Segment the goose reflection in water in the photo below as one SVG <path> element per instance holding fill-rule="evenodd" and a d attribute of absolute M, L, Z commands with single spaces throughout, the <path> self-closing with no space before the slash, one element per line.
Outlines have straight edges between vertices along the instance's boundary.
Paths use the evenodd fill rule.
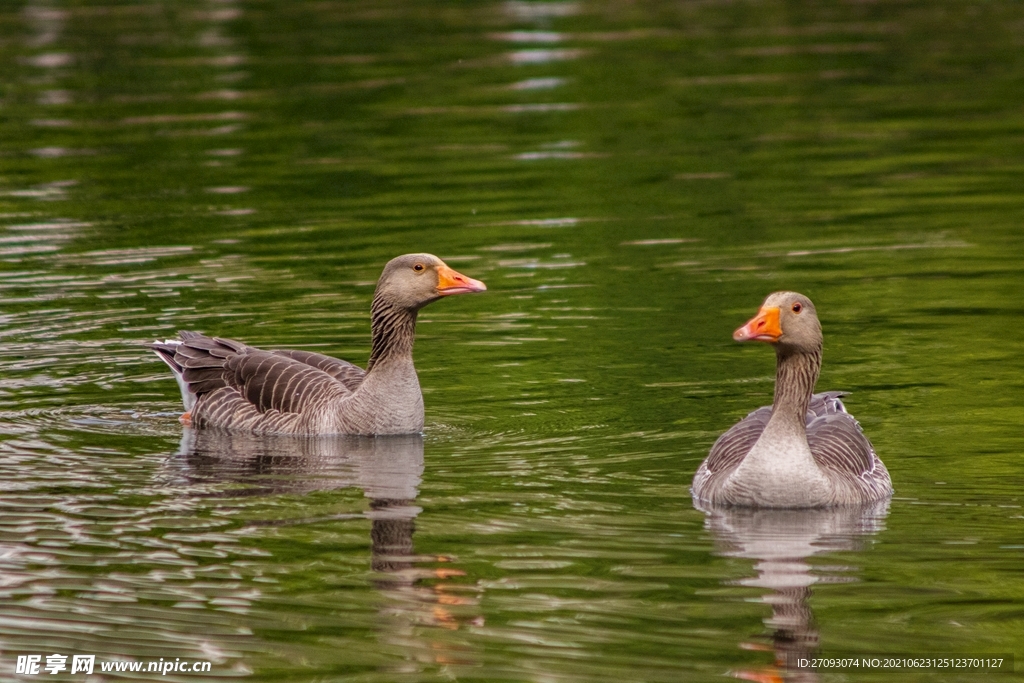
<path fill-rule="evenodd" d="M 737 678 L 765 683 L 779 681 L 814 682 L 820 679 L 815 671 L 797 666 L 799 659 L 812 657 L 818 649 L 819 634 L 809 602 L 812 584 L 856 581 L 856 577 L 815 572 L 807 560 L 811 555 L 860 549 L 866 537 L 884 529 L 884 519 L 888 513 L 888 500 L 882 500 L 868 505 L 796 510 L 698 506 L 706 515 L 705 526 L 713 535 L 719 555 L 755 559 L 756 577 L 739 580 L 737 584 L 767 589 L 762 598 L 771 608 L 771 615 L 763 621 L 771 632 L 771 646 L 743 644 L 752 649 L 771 649 L 774 653 L 774 665 L 760 670 L 745 669 L 732 672 Z"/>
<path fill-rule="evenodd" d="M 266 522 L 275 526 L 318 524 L 333 520 L 370 519 L 372 585 L 386 598 L 380 610 L 382 638 L 392 651 L 407 661 L 402 667 L 435 664 L 472 663 L 460 644 L 444 642 L 419 628 L 424 626 L 455 630 L 465 623 L 479 625 L 482 618 L 473 613 L 477 598 L 465 595 L 468 586 L 446 585 L 443 580 L 465 574 L 455 567 L 422 567 L 418 564 L 451 562 L 451 557 L 415 556 L 413 539 L 415 519 L 421 511 L 415 504 L 424 469 L 424 443 L 421 435 L 377 437 L 348 436 L 300 438 L 285 436 L 257 436 L 240 433 L 185 429 L 177 462 L 187 468 L 179 473 L 193 483 L 212 480 L 243 483 L 254 487 L 244 491 L 232 490 L 223 493 L 227 496 L 307 493 L 353 487 L 361 488 L 370 505 L 366 512 L 319 517 Z"/>

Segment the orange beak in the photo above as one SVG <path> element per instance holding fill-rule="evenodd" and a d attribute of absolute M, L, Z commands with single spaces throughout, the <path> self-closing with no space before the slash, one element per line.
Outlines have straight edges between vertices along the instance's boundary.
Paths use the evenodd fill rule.
<path fill-rule="evenodd" d="M 446 265 L 442 263 L 437 269 L 438 280 L 437 293 L 442 296 L 485 291 L 487 288 L 483 282 L 470 278 L 459 273 Z"/>
<path fill-rule="evenodd" d="M 780 323 L 780 309 L 776 307 L 762 307 L 755 317 L 734 332 L 733 337 L 735 341 L 761 341 L 773 343 L 777 343 L 783 334 Z"/>

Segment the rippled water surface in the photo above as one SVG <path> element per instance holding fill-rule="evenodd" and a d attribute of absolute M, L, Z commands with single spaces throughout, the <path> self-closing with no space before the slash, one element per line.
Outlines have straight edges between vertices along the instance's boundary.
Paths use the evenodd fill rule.
<path fill-rule="evenodd" d="M 1020 673 L 941 670 L 786 671 L 793 658 L 817 655 L 1024 655 L 1024 343 L 1019 332 L 1024 318 L 1024 7 L 1015 2 L 601 2 L 129 1 L 21 0 L 0 5 L 0 667 L 3 680 L 523 681 L 890 680 L 1011 680 Z M 179 425 L 180 397 L 168 372 L 144 344 L 190 328 L 267 347 L 311 349 L 363 363 L 369 354 L 369 299 L 381 267 L 391 256 L 427 250 L 490 287 L 486 294 L 444 300 L 421 312 L 415 355 L 428 410 L 425 436 L 393 439 L 280 439 L 193 432 Z M 821 389 L 841 389 L 892 474 L 897 494 L 887 507 L 807 513 L 705 513 L 693 507 L 687 487 L 716 435 L 772 396 L 771 350 L 735 345 L 730 335 L 773 289 L 802 290 L 816 301 L 826 335 Z M 210 661 L 208 674 L 15 674 L 17 656 L 53 653 L 132 661 Z"/>

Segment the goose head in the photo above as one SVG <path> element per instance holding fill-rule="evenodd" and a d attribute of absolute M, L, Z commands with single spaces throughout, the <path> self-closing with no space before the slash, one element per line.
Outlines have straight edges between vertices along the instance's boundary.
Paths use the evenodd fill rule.
<path fill-rule="evenodd" d="M 384 299 L 393 305 L 412 311 L 416 311 L 424 306 L 445 296 L 485 291 L 487 289 L 484 283 L 461 274 L 448 266 L 439 258 L 430 254 L 408 254 L 394 258 L 386 264 L 378 282 L 375 297 Z"/>
<path fill-rule="evenodd" d="M 734 332 L 733 337 L 735 341 L 760 341 L 774 344 L 777 349 L 808 352 L 820 350 L 822 343 L 822 333 L 820 323 L 813 303 L 804 295 L 794 292 L 783 291 L 770 294 L 765 300 L 756 316 Z"/>

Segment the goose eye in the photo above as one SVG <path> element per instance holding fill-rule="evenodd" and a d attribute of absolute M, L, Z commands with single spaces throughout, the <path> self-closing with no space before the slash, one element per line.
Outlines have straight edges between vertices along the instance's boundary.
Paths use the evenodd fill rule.
<path fill-rule="evenodd" d="M 425 267 L 423 264 L 418 263 L 413 266 L 414 271 L 419 272 L 423 271 Z"/>
<path fill-rule="evenodd" d="M 802 310 L 802 305 L 799 303 L 794 303 L 792 307 L 792 311 L 795 313 L 799 314 Z"/>

